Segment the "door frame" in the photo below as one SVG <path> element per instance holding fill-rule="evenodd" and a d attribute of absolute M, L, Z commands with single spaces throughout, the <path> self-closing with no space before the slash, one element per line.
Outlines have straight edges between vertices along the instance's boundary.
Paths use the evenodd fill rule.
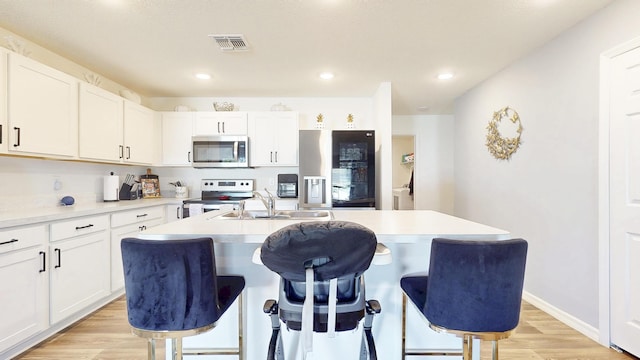
<path fill-rule="evenodd" d="M 599 258 L 599 288 L 598 292 L 599 300 L 599 343 L 607 347 L 611 346 L 610 335 L 610 268 L 610 223 L 609 219 L 610 211 L 610 184 L 609 179 L 610 175 L 609 158 L 610 132 L 610 115 L 609 111 L 610 107 L 609 95 L 611 88 L 611 74 L 610 70 L 612 59 L 633 49 L 640 47 L 640 38 L 636 38 L 603 52 L 600 56 L 600 78 L 599 101 L 599 122 L 598 201 L 598 223 L 599 227 L 598 236 Z"/>

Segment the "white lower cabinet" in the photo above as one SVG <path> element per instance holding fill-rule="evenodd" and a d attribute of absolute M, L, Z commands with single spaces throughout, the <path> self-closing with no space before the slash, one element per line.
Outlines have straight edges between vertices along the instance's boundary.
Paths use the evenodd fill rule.
<path fill-rule="evenodd" d="M 144 208 L 136 210 L 115 213 L 111 215 L 111 278 L 110 287 L 111 291 L 116 291 L 124 288 L 124 276 L 120 243 L 123 238 L 130 237 L 137 237 L 138 233 L 147 228 L 165 223 L 165 206 L 155 206 L 157 207 Z"/>
<path fill-rule="evenodd" d="M 3 289 L 0 293 L 0 344 L 0 354 L 14 345 L 48 328 L 48 309 L 49 279 L 46 264 L 48 260 L 44 244 L 47 240 L 47 225 L 37 225 L 35 226 L 21 227 L 4 230 L 0 230 L 0 277 Z"/>
<path fill-rule="evenodd" d="M 0 278 L 2 285 L 0 292 L 0 359 L 13 358 L 25 349 L 42 341 L 64 327 L 87 315 L 98 306 L 120 295 L 124 286 L 120 246 L 120 241 L 123 237 L 136 236 L 140 230 L 165 223 L 167 205 L 158 205 L 134 210 L 127 210 L 90 216 L 83 216 L 32 225 L 0 228 Z M 171 205 L 174 212 L 177 205 Z"/>
<path fill-rule="evenodd" d="M 170 222 L 179 220 L 183 218 L 183 204 L 181 203 L 179 204 L 171 204 L 166 206 L 167 216 L 166 222 Z"/>
<path fill-rule="evenodd" d="M 109 279 L 109 219 L 107 214 L 94 217 L 87 217 L 51 224 L 50 265 L 50 289 L 51 305 L 50 316 L 52 325 L 70 316 L 88 306 L 104 298 L 110 294 Z"/>

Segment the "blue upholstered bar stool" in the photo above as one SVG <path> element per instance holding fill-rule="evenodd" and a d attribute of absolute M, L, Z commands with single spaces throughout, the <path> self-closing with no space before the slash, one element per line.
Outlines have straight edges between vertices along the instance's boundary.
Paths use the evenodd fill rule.
<path fill-rule="evenodd" d="M 405 348 L 406 310 L 407 298 L 425 316 L 431 328 L 438 332 L 454 334 L 463 338 L 463 360 L 471 359 L 473 338 L 493 342 L 493 359 L 498 360 L 498 340 L 504 339 L 510 336 L 519 323 L 519 319 L 528 244 L 524 239 L 515 239 L 500 241 L 471 241 L 436 238 L 432 242 L 428 275 L 407 275 L 402 277 L 400 283 L 404 293 L 403 302 L 403 330 L 402 359 L 409 355 L 434 355 L 424 351 L 410 351 Z"/>
<path fill-rule="evenodd" d="M 155 339 L 171 339 L 173 359 L 183 359 L 182 338 L 199 334 L 210 330 L 215 327 L 217 321 L 237 298 L 239 307 L 239 340 L 237 349 L 225 349 L 199 350 L 193 354 L 184 351 L 186 355 L 236 355 L 242 360 L 242 292 L 246 284 L 242 276 L 217 276 L 213 242 L 211 238 L 203 238 L 184 240 L 144 240 L 133 238 L 126 238 L 121 241 L 122 260 L 124 268 L 125 286 L 128 320 L 134 334 L 148 339 L 148 359 L 155 359 Z"/>

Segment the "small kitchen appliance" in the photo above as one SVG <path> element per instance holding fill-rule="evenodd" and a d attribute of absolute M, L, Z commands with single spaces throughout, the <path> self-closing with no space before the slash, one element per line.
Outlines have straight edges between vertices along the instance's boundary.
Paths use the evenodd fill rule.
<path fill-rule="evenodd" d="M 192 205 L 201 206 L 203 212 L 219 210 L 225 206 L 230 206 L 236 209 L 241 201 L 249 199 L 253 197 L 254 184 L 254 180 L 250 179 L 203 179 L 201 182 L 201 199 L 188 199 L 183 201 L 182 218 L 189 217 L 189 209 Z"/>
<path fill-rule="evenodd" d="M 278 174 L 278 179 L 277 196 L 281 198 L 298 198 L 298 174 Z"/>
<path fill-rule="evenodd" d="M 192 136 L 192 166 L 195 168 L 237 168 L 248 167 L 248 154 L 249 149 L 247 136 L 222 135 L 216 136 Z M 218 126 L 220 129 L 220 122 Z"/>

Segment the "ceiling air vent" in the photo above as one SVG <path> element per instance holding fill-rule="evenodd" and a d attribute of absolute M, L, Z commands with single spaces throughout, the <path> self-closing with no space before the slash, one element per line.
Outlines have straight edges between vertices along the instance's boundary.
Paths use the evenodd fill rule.
<path fill-rule="evenodd" d="M 214 39 L 222 51 L 248 51 L 248 45 L 245 40 L 243 35 L 208 35 Z"/>

